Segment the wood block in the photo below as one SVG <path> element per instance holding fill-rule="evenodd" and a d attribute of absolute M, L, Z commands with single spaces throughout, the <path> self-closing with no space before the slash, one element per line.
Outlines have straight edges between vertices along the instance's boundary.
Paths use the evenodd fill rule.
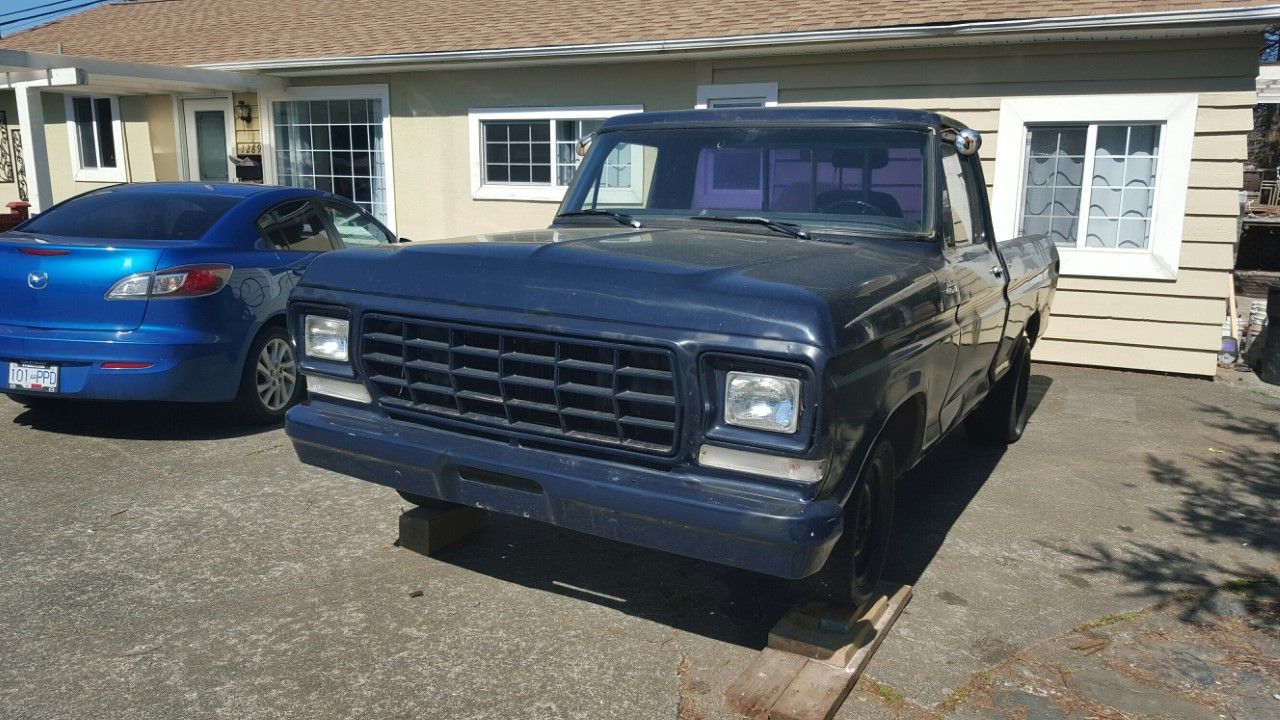
<path fill-rule="evenodd" d="M 855 684 L 856 676 L 851 670 L 809 660 L 769 710 L 767 716 L 768 720 L 830 720 L 834 715 Z"/>
<path fill-rule="evenodd" d="M 879 594 L 860 607 L 838 606 L 821 603 L 808 603 L 792 609 L 769 633 L 768 647 L 808 657 L 838 667 L 845 667 L 856 650 L 875 636 L 875 624 L 887 610 L 889 598 Z"/>
<path fill-rule="evenodd" d="M 726 701 L 730 708 L 748 717 L 772 720 L 831 720 L 910 599 L 912 586 L 882 583 L 878 595 L 858 609 L 826 607 L 809 604 L 799 606 L 788 613 L 770 633 L 769 645 L 726 691 Z"/>
<path fill-rule="evenodd" d="M 806 658 L 766 647 L 726 690 L 725 698 L 729 708 L 749 718 L 762 718 L 806 663 Z"/>
<path fill-rule="evenodd" d="M 487 510 L 442 502 L 438 504 L 419 506 L 401 514 L 399 521 L 399 531 L 398 546 L 428 556 L 434 554 L 482 529 L 487 523 Z"/>

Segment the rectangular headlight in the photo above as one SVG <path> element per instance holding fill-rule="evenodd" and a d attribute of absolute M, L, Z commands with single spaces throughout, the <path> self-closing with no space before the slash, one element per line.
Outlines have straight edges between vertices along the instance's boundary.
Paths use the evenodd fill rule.
<path fill-rule="evenodd" d="M 801 382 L 797 379 L 745 372 L 731 371 L 726 377 L 724 420 L 727 424 L 778 433 L 794 433 L 798 425 Z"/>
<path fill-rule="evenodd" d="M 308 357 L 339 362 L 349 362 L 349 320 L 309 315 L 304 317 L 304 351 Z"/>

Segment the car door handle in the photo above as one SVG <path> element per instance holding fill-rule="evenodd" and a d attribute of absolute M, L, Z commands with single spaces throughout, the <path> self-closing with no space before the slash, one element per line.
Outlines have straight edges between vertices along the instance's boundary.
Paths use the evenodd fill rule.
<path fill-rule="evenodd" d="M 999 266 L 993 266 L 990 270 L 991 274 L 995 277 L 999 278 L 1003 277 L 1004 273 L 1003 269 Z"/>

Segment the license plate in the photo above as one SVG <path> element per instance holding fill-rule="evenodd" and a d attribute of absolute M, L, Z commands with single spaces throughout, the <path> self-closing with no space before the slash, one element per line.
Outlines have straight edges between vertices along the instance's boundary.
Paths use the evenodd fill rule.
<path fill-rule="evenodd" d="M 8 389 L 12 390 L 16 389 L 50 393 L 58 393 L 59 369 L 56 365 L 21 363 L 8 363 Z"/>

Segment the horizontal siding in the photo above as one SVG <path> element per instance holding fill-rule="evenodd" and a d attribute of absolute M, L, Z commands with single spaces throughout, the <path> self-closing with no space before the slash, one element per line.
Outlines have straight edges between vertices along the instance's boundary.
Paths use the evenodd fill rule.
<path fill-rule="evenodd" d="M 1207 133 L 1248 133 L 1254 128 L 1251 108 L 1231 107 L 1210 107 L 1202 105 L 1198 108 L 1196 126 L 1198 132 Z"/>
<path fill-rule="evenodd" d="M 1183 297 L 1195 297 L 1225 300 L 1230 275 L 1219 271 L 1207 270 L 1185 270 L 1180 270 L 1177 281 L 1147 280 L 1130 280 L 1084 277 L 1060 277 L 1058 288 L 1062 289 L 1106 293 L 1123 293 Z"/>
<path fill-rule="evenodd" d="M 1164 322 L 1096 317 L 1059 316 L 1055 314 L 1047 327 L 1045 338 L 1064 340 L 1079 340 L 1083 338 L 1093 342 L 1189 350 L 1214 350 L 1220 345 L 1222 316 L 1215 325 L 1203 324 L 1190 324 L 1183 322 Z"/>
<path fill-rule="evenodd" d="M 1211 189 L 1226 189 L 1237 192 L 1243 185 L 1243 168 L 1241 163 L 1233 161 L 1193 160 L 1190 179 L 1191 187 Z"/>
<path fill-rule="evenodd" d="M 1209 242 L 1233 244 L 1237 241 L 1238 224 L 1238 218 L 1234 215 L 1228 216 L 1188 216 L 1184 221 L 1183 237 L 1185 242 Z"/>
<path fill-rule="evenodd" d="M 1052 311 L 1053 320 L 1050 326 L 1054 330 L 1058 319 L 1067 316 L 1191 323 L 1195 324 L 1220 325 L 1224 315 L 1221 303 L 1212 298 L 1177 297 L 1120 293 L 1106 293 L 1066 290 L 1060 289 L 1055 295 Z"/>
<path fill-rule="evenodd" d="M 1191 374 L 1213 374 L 1234 250 L 1246 135 L 1252 129 L 1256 38 L 1239 36 L 1154 42 L 1055 43 L 1018 46 L 1016 54 L 997 48 L 937 48 L 925 50 L 872 52 L 713 63 L 713 82 L 778 82 L 780 105 L 896 106 L 938 112 L 983 132 L 982 166 L 988 186 L 993 182 L 1001 103 L 1005 97 L 1020 96 L 1171 93 L 1197 93 L 1198 103 L 1178 277 L 1174 282 L 1063 276 L 1045 339 L 1037 348 L 1037 359 Z"/>
<path fill-rule="evenodd" d="M 1181 249 L 1180 266 L 1184 269 L 1195 269 L 1228 271 L 1232 269 L 1234 264 L 1234 245 L 1225 243 L 1193 243 L 1184 241 Z"/>
<path fill-rule="evenodd" d="M 1079 341 L 1065 341 L 1046 338 L 1038 342 L 1033 352 L 1033 359 L 1043 362 L 1096 366 L 1203 376 L 1213 376 L 1216 372 L 1217 351 L 1184 350 L 1168 348 L 1153 348 Z"/>
<path fill-rule="evenodd" d="M 1194 160 L 1215 160 L 1243 162 L 1247 159 L 1247 143 L 1245 134 L 1237 133 L 1221 133 L 1217 134 L 1198 134 L 1194 140 L 1192 150 L 1192 156 Z"/>

